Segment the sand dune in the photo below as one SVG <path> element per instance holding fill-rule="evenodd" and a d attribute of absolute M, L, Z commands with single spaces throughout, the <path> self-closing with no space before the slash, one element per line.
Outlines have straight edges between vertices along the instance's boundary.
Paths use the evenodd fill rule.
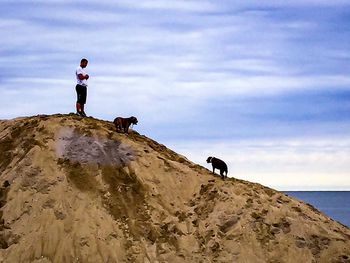
<path fill-rule="evenodd" d="M 128 135 L 116 133 L 112 123 L 91 118 L 82 119 L 73 115 L 51 115 L 0 121 L 0 164 L 1 182 L 0 201 L 0 262 L 249 262 L 350 262 L 350 229 L 329 218 L 311 206 L 264 186 L 232 178 L 223 181 L 208 170 L 177 154 L 164 146 L 134 131 Z"/>

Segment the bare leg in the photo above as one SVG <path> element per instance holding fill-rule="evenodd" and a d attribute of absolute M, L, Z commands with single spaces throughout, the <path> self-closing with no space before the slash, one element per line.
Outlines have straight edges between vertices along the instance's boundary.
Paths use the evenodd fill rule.
<path fill-rule="evenodd" d="M 76 109 L 79 114 L 81 111 L 81 104 L 77 102 L 76 105 Z"/>
<path fill-rule="evenodd" d="M 82 116 L 86 117 L 85 111 L 84 110 L 84 106 L 86 105 L 82 104 L 81 103 L 81 108 Z"/>

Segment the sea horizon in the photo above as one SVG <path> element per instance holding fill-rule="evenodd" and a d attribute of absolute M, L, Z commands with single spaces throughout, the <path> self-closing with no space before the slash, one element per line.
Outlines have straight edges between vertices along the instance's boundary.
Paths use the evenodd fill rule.
<path fill-rule="evenodd" d="M 311 205 L 332 219 L 339 222 L 349 228 L 350 228 L 350 191 L 315 191 L 304 190 L 302 191 L 281 191 L 291 197 L 295 198 Z"/>

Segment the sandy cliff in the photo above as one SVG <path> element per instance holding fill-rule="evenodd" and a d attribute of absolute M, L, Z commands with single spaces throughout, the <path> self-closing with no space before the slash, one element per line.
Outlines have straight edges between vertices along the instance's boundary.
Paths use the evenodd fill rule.
<path fill-rule="evenodd" d="M 128 135 L 115 133 L 113 123 L 89 118 L 82 119 L 73 115 L 52 115 L 0 121 L 0 228 L 0 262 L 180 262 L 350 262 L 350 229 L 332 220 L 311 206 L 264 186 L 231 178 L 223 181 L 208 170 L 192 162 L 150 139 L 133 132 Z"/>

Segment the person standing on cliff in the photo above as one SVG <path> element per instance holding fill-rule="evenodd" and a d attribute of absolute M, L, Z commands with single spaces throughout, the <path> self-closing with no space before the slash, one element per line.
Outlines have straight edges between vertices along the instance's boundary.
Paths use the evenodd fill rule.
<path fill-rule="evenodd" d="M 88 64 L 88 60 L 84 58 L 82 59 L 81 60 L 80 65 L 76 70 L 76 75 L 77 83 L 76 87 L 77 97 L 76 109 L 79 116 L 86 117 L 86 112 L 85 114 L 84 107 L 86 102 L 87 94 L 87 81 L 89 78 L 89 76 L 85 70 Z"/>

